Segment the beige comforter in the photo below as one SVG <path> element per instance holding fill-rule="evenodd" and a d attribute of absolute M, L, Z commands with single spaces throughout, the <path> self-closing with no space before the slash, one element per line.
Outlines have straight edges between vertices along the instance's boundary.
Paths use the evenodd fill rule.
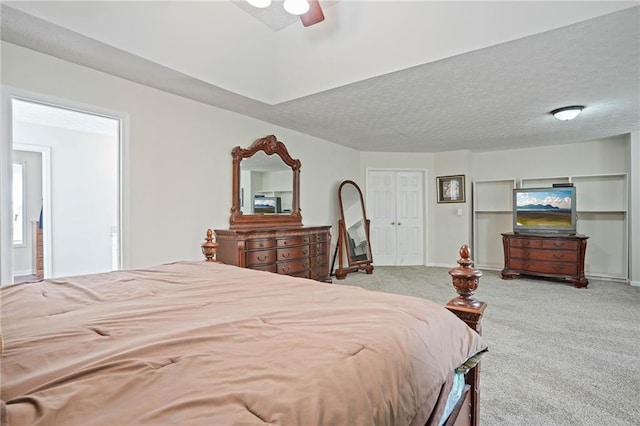
<path fill-rule="evenodd" d="M 479 336 L 447 310 L 427 300 L 377 292 L 206 262 L 181 262 L 152 268 L 74 277 L 3 287 L 1 293 L 3 347 L 1 397 L 11 426 L 30 424 L 61 425 L 402 425 L 426 422 L 440 395 L 444 384 L 457 366 L 486 346 Z"/>

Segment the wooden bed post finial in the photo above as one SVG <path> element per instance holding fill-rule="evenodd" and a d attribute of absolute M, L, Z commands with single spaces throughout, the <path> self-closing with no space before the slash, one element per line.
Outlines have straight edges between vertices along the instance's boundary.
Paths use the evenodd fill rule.
<path fill-rule="evenodd" d="M 459 296 L 450 300 L 445 307 L 468 325 L 472 329 L 482 335 L 482 325 L 481 321 L 487 304 L 478 300 L 474 297 L 474 293 L 478 286 L 479 279 L 482 275 L 482 272 L 473 268 L 474 262 L 470 258 L 470 251 L 468 245 L 462 245 L 459 251 L 460 258 L 457 262 L 459 266 L 448 271 L 452 277 L 453 285 Z M 480 363 L 466 374 L 465 382 L 471 386 L 471 392 L 470 401 L 471 405 L 470 422 L 470 426 L 478 426 L 480 417 L 479 380 Z"/>
<path fill-rule="evenodd" d="M 201 244 L 202 252 L 207 262 L 218 262 L 216 258 L 216 252 L 219 244 L 215 240 L 215 235 L 212 229 L 208 229 L 206 235 L 205 242 Z"/>
<path fill-rule="evenodd" d="M 474 262 L 470 258 L 470 251 L 468 245 L 462 245 L 459 251 L 460 258 L 457 262 L 460 266 L 449 270 L 449 273 L 452 277 L 453 285 L 460 297 L 451 300 L 449 304 L 453 305 L 476 308 L 481 307 L 481 302 L 475 298 L 474 293 L 477 288 L 479 283 L 479 279 L 482 275 L 481 271 L 473 268 Z"/>

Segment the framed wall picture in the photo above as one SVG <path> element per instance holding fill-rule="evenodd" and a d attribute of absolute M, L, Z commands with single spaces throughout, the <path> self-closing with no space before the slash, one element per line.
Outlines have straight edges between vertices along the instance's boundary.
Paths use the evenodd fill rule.
<path fill-rule="evenodd" d="M 441 176 L 436 178 L 437 182 L 437 203 L 462 203 L 466 201 L 465 192 L 465 175 L 453 175 L 451 176 Z"/>

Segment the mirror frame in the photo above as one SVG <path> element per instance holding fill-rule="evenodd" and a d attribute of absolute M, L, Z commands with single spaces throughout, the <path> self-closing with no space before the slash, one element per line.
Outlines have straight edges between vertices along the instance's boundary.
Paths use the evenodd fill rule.
<path fill-rule="evenodd" d="M 253 228 L 260 227 L 295 227 L 302 226 L 302 218 L 299 203 L 299 178 L 301 163 L 299 159 L 293 159 L 288 152 L 286 146 L 273 135 L 255 140 L 249 148 L 244 149 L 239 146 L 234 147 L 231 153 L 233 161 L 232 172 L 232 200 L 231 215 L 229 221 L 231 229 Z M 291 168 L 293 174 L 292 197 L 292 208 L 290 214 L 265 215 L 243 214 L 240 208 L 240 175 L 242 159 L 250 157 L 260 151 L 269 156 L 274 154 L 278 155 L 287 166 Z"/>
<path fill-rule="evenodd" d="M 373 264 L 373 258 L 370 241 L 370 219 L 367 218 L 363 195 L 359 186 L 353 180 L 345 180 L 340 185 L 338 189 L 338 197 L 340 212 L 339 229 L 337 253 L 339 257 L 339 267 L 335 272 L 336 279 L 344 279 L 348 273 L 363 270 L 368 274 L 372 274 L 374 268 Z M 353 261 L 347 242 L 347 232 L 344 214 L 344 208 L 342 200 L 342 190 L 345 185 L 352 185 L 358 191 L 362 212 L 362 217 L 364 221 L 365 234 L 366 238 L 369 257 L 365 260 Z M 346 257 L 348 263 L 347 267 L 343 267 L 343 252 L 346 253 Z"/>

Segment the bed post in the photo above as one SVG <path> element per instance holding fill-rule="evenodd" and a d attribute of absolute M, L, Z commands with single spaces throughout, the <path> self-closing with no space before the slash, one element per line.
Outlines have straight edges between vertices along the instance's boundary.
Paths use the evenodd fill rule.
<path fill-rule="evenodd" d="M 201 244 L 202 252 L 205 257 L 205 261 L 210 262 L 222 263 L 217 260 L 217 249 L 219 245 L 216 241 L 215 235 L 212 229 L 208 229 L 206 235 L 205 242 Z"/>
<path fill-rule="evenodd" d="M 458 297 L 452 299 L 447 303 L 446 307 L 463 321 L 471 328 L 480 334 L 482 330 L 481 320 L 487 305 L 485 302 L 478 301 L 473 295 L 478 286 L 479 279 L 482 275 L 482 272 L 473 268 L 473 260 L 470 259 L 470 251 L 467 245 L 462 245 L 459 252 L 460 258 L 457 262 L 459 266 L 448 271 L 452 277 L 453 285 L 459 295 Z M 470 424 L 473 426 L 479 425 L 479 414 L 480 410 L 479 399 L 479 384 L 480 362 L 466 374 L 466 382 L 470 385 L 471 391 L 471 402 Z"/>

